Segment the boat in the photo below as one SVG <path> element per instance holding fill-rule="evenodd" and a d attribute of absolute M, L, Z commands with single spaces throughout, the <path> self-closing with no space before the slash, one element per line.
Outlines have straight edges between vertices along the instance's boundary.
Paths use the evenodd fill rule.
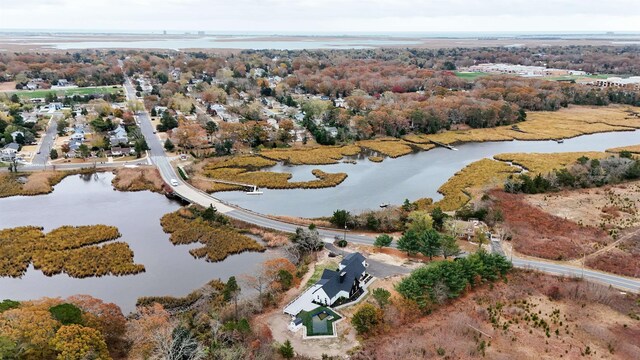
<path fill-rule="evenodd" d="M 564 139 L 557 139 L 556 142 L 559 143 L 563 143 L 564 141 Z"/>
<path fill-rule="evenodd" d="M 389 206 L 391 204 L 387 203 L 382 203 L 378 206 L 380 206 L 380 208 L 385 208 Z"/>
<path fill-rule="evenodd" d="M 259 191 L 257 186 L 253 186 L 253 189 L 250 191 L 246 192 L 247 195 L 261 195 L 264 193 L 261 191 Z"/>

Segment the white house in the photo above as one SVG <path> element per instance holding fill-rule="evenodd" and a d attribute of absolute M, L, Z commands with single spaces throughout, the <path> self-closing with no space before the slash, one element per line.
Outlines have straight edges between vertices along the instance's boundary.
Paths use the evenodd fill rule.
<path fill-rule="evenodd" d="M 16 141 L 16 139 L 19 135 L 23 137 L 24 139 L 24 132 L 20 131 L 15 131 L 10 134 L 14 142 Z"/>
<path fill-rule="evenodd" d="M 5 161 L 10 161 L 14 159 L 16 155 L 19 150 L 19 144 L 13 142 L 6 145 L 1 149 L 0 154 L 0 160 Z"/>
<path fill-rule="evenodd" d="M 288 314 L 292 316 L 296 316 L 302 311 L 310 311 L 320 306 L 332 306 L 340 299 L 350 299 L 356 295 L 360 290 L 364 289 L 367 264 L 363 255 L 357 252 L 346 255 L 341 262 L 337 270 L 333 270 L 325 269 L 319 281 L 284 308 L 284 313 Z"/>

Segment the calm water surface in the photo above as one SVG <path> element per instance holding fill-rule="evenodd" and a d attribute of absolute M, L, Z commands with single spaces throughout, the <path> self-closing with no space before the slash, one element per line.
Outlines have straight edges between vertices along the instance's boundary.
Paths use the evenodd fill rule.
<path fill-rule="evenodd" d="M 123 237 L 117 240 L 127 242 L 134 252 L 136 263 L 145 265 L 146 273 L 122 277 L 110 276 L 96 278 L 74 279 L 64 274 L 48 277 L 31 267 L 22 279 L 0 278 L 0 299 L 33 299 L 43 297 L 64 297 L 76 294 L 88 294 L 120 305 L 125 312 L 133 310 L 137 298 L 141 296 L 164 295 L 184 296 L 212 279 L 219 278 L 226 280 L 229 276 L 250 273 L 263 261 L 277 253 L 273 251 L 262 253 L 246 253 L 230 256 L 223 262 L 209 263 L 201 259 L 195 259 L 188 253 L 189 249 L 199 245 L 175 246 L 169 242 L 169 236 L 162 231 L 159 219 L 165 214 L 177 210 L 181 205 L 155 193 L 147 192 L 124 192 L 114 191 L 111 185 L 113 174 L 104 173 L 86 178 L 76 176 L 68 177 L 59 184 L 51 194 L 31 197 L 15 197 L 0 199 L 0 229 L 28 225 L 44 226 L 46 232 L 63 225 L 83 225 L 104 224 L 118 227 Z"/>
<path fill-rule="evenodd" d="M 245 37 L 218 38 L 213 37 L 204 37 L 200 38 L 168 39 L 157 39 L 129 41 L 125 39 L 116 39 L 112 41 L 66 41 L 62 40 L 55 42 L 34 42 L 29 44 L 50 46 L 57 49 L 177 49 L 201 48 L 220 49 L 252 49 L 257 50 L 264 49 L 287 50 L 318 49 L 361 49 L 397 45 L 411 45 L 420 44 L 419 40 L 379 39 L 338 38 L 326 40 L 306 38 L 287 40 L 268 39 Z"/>
<path fill-rule="evenodd" d="M 429 151 L 416 153 L 395 159 L 387 158 L 381 163 L 373 163 L 363 157 L 355 164 L 344 163 L 322 166 L 294 166 L 278 165 L 267 170 L 293 173 L 293 180 L 305 181 L 314 179 L 311 170 L 318 168 L 328 172 L 347 172 L 349 177 L 336 188 L 280 190 L 263 189 L 264 196 L 248 196 L 241 192 L 231 192 L 215 193 L 215 197 L 261 213 L 308 217 L 329 216 L 335 209 L 347 209 L 353 211 L 378 208 L 381 203 L 401 204 L 404 199 L 414 200 L 425 197 L 430 197 L 437 200 L 443 197 L 436 190 L 460 169 L 475 161 L 502 153 L 517 152 L 538 152 L 542 153 L 584 151 L 602 151 L 614 147 L 640 144 L 640 131 L 595 134 L 565 140 L 562 144 L 551 141 L 519 141 L 471 143 L 458 146 L 459 151 L 453 151 L 443 148 L 437 148 Z"/>

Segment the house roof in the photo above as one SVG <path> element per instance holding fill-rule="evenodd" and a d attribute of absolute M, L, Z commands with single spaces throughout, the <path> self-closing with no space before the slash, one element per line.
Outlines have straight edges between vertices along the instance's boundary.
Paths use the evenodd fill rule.
<path fill-rule="evenodd" d="M 8 150 L 13 150 L 18 151 L 19 149 L 19 144 L 13 142 L 6 145 L 5 145 L 3 149 Z"/>
<path fill-rule="evenodd" d="M 340 264 L 340 270 L 337 271 L 325 269 L 318 283 L 326 294 L 331 298 L 332 298 L 340 292 L 343 291 L 349 292 L 351 289 L 355 280 L 359 278 L 365 271 L 365 267 L 363 263 L 365 259 L 363 255 L 359 253 L 351 253 L 342 260 Z"/>

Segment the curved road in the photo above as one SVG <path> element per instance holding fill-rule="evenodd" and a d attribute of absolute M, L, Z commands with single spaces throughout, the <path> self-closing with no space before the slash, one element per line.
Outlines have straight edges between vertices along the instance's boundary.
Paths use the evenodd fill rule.
<path fill-rule="evenodd" d="M 186 183 L 178 176 L 167 158 L 160 140 L 154 133 L 149 114 L 145 110 L 137 113 L 142 132 L 145 137 L 150 148 L 150 160 L 158 167 L 162 177 L 168 184 L 173 179 L 177 180 L 179 185 L 172 188 L 180 196 L 191 202 L 207 207 L 212 204 L 219 211 L 232 218 L 263 227 L 291 233 L 301 226 L 272 219 L 265 216 L 224 202 L 213 197 L 208 194 L 197 189 Z M 538 260 L 534 260 L 515 257 L 511 260 L 516 267 L 534 269 L 552 274 L 573 277 L 581 277 L 596 282 L 612 286 L 627 291 L 640 292 L 640 280 L 587 269 Z M 346 240 L 355 243 L 372 245 L 375 239 L 368 236 L 346 232 Z M 331 241 L 336 237 L 344 237 L 345 233 L 341 231 L 319 228 L 320 235 L 327 240 Z M 137 101 L 134 88 L 128 78 L 124 86 L 129 100 Z"/>

